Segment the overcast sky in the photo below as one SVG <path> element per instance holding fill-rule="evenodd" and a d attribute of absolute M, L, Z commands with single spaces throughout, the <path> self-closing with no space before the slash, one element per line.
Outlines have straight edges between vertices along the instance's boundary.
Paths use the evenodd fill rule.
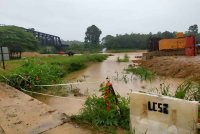
<path fill-rule="evenodd" d="M 200 26 L 200 0 L 0 0 L 0 24 L 14 25 L 21 26 L 27 28 L 35 28 L 35 30 L 59 36 L 65 40 L 78 40 L 83 41 L 85 36 L 86 28 L 93 24 L 100 28 L 102 32 L 101 38 L 107 35 L 112 35 L 130 33 L 147 33 L 151 32 L 155 33 L 159 31 L 186 31 L 190 25 L 196 24 Z"/>

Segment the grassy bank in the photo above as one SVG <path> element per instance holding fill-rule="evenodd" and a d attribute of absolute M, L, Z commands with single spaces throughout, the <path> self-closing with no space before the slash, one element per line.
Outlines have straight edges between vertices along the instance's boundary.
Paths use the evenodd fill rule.
<path fill-rule="evenodd" d="M 15 87 L 17 88 L 18 87 L 29 88 L 33 90 L 38 90 L 42 89 L 38 87 L 34 87 L 35 83 L 36 85 L 47 84 L 51 84 L 60 83 L 63 77 L 75 71 L 77 71 L 87 67 L 87 64 L 93 62 L 100 62 L 106 59 L 108 57 L 105 55 L 97 54 L 93 54 L 91 55 L 83 55 L 71 57 L 65 56 L 55 56 L 43 57 L 27 58 L 19 60 L 11 61 L 6 62 L 6 70 L 0 70 L 0 73 L 4 75 L 11 80 L 10 85 Z M 28 83 L 21 80 L 21 78 L 19 81 L 19 76 L 16 76 L 20 75 L 27 79 Z M 16 75 L 12 75 L 14 74 L 18 74 Z"/>

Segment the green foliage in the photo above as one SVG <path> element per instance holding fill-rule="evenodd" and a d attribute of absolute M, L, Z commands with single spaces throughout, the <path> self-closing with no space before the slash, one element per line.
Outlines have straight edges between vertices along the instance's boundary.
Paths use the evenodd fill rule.
<path fill-rule="evenodd" d="M 70 50 L 76 53 L 83 53 L 85 50 L 84 44 L 82 43 L 83 44 L 79 43 L 81 44 L 75 43 L 69 45 L 69 50 Z"/>
<path fill-rule="evenodd" d="M 27 88 L 27 87 L 27 85 L 20 83 L 17 83 L 16 85 L 16 82 L 19 82 L 19 76 L 17 75 L 20 75 L 25 78 L 32 84 L 28 88 L 31 88 L 35 90 L 42 89 L 38 87 L 32 87 L 32 85 L 41 85 L 58 83 L 60 82 L 62 77 L 64 76 L 64 70 L 59 66 L 52 65 L 45 62 L 43 62 L 39 59 L 33 58 L 30 59 L 26 59 L 23 64 L 22 67 L 15 71 L 14 74 L 18 74 L 16 75 L 10 75 L 8 78 L 12 81 L 11 85 L 13 86 L 12 83 L 15 83 L 15 85 L 14 87 L 19 88 L 18 86 L 19 86 L 18 84 L 23 88 Z"/>
<path fill-rule="evenodd" d="M 25 31 L 25 29 L 20 27 L 12 26 L 0 26 L 0 41 L 1 41 L 0 43 L 4 45 L 2 46 L 7 46 L 9 47 L 17 45 L 20 45 L 23 50 L 34 51 L 38 49 L 38 42 L 34 36 L 30 33 Z"/>
<path fill-rule="evenodd" d="M 160 84 L 160 88 L 153 89 L 153 91 L 156 90 L 157 92 L 158 93 L 162 95 L 173 97 L 181 99 L 190 100 L 200 101 L 200 84 L 193 83 L 192 81 L 188 80 L 186 80 L 177 87 L 175 94 L 170 93 L 170 87 L 169 85 L 165 85 L 165 83 Z"/>
<path fill-rule="evenodd" d="M 101 52 L 101 51 L 103 48 L 104 47 L 98 44 L 87 43 L 83 44 L 85 43 L 74 43 L 70 45 L 69 46 L 68 51 L 72 51 L 76 53 L 85 53 L 83 54 L 88 53 L 97 53 Z"/>
<path fill-rule="evenodd" d="M 42 89 L 34 86 L 35 85 L 42 85 L 60 83 L 62 79 L 65 75 L 78 70 L 82 69 L 87 66 L 88 61 L 89 62 L 100 62 L 106 59 L 108 57 L 105 55 L 96 54 L 92 55 L 86 55 L 70 57 L 58 56 L 47 57 L 33 58 L 24 59 L 21 63 L 21 67 L 15 68 L 15 70 L 11 72 L 13 73 L 8 72 L 8 73 L 4 75 L 13 81 L 9 84 L 17 88 L 19 88 L 19 84 L 21 87 L 21 81 L 18 80 L 19 76 L 12 74 L 16 74 L 20 75 L 28 80 L 32 86 L 33 87 L 28 87 L 33 90 L 37 90 Z M 28 86 L 23 84 L 22 87 L 24 88 Z"/>
<path fill-rule="evenodd" d="M 158 33 L 154 35 L 154 36 L 162 38 L 175 38 L 176 36 L 176 32 L 172 32 L 166 31 L 165 32 L 161 33 L 163 32 L 156 32 Z"/>
<path fill-rule="evenodd" d="M 40 46 L 38 51 L 39 51 L 40 54 L 55 54 L 57 50 L 56 49 L 55 47 L 51 46 L 52 47 L 48 46 Z"/>
<path fill-rule="evenodd" d="M 192 94 L 194 98 L 194 100 L 199 101 L 200 101 L 200 83 L 196 85 L 195 88 L 197 90 L 194 90 L 193 94 Z"/>
<path fill-rule="evenodd" d="M 77 63 L 73 63 L 69 64 L 68 69 L 67 67 L 68 72 L 72 72 L 77 71 L 86 67 L 87 66 L 83 63 L 79 63 L 81 62 Z"/>
<path fill-rule="evenodd" d="M 124 35 L 117 35 L 116 37 L 112 36 L 104 37 L 102 43 L 103 41 L 103 44 L 106 48 L 110 50 L 111 49 L 117 49 L 115 50 L 120 49 L 146 49 L 146 42 L 149 36 L 150 35 L 144 34 L 126 34 Z"/>
<path fill-rule="evenodd" d="M 93 25 L 89 27 L 88 27 L 86 32 L 85 35 L 86 35 L 85 38 L 85 43 L 98 44 L 99 43 L 99 39 L 102 32 L 101 31 L 97 26 Z"/>
<path fill-rule="evenodd" d="M 123 98 L 121 98 L 119 102 L 119 106 L 123 114 L 121 116 L 119 115 L 117 106 L 115 104 L 111 103 L 111 110 L 109 111 L 106 110 L 106 105 L 105 101 L 103 97 L 91 96 L 93 97 L 88 97 L 80 114 L 81 115 L 76 115 L 72 116 L 72 119 L 79 122 L 89 124 L 95 127 L 110 127 L 114 126 L 116 127 L 120 127 L 128 130 L 129 128 L 129 110 L 128 106 L 129 102 L 127 99 Z"/>
<path fill-rule="evenodd" d="M 175 97 L 181 99 L 185 99 L 185 98 L 187 94 L 192 88 L 192 82 L 190 81 L 186 81 L 184 82 L 178 86 L 178 87 L 175 93 Z"/>
<path fill-rule="evenodd" d="M 98 127 L 105 128 L 108 130 L 113 130 L 111 129 L 119 127 L 129 130 L 129 114 L 130 116 L 129 109 L 129 99 L 128 99 L 121 97 L 118 96 L 118 104 L 116 104 L 115 100 L 115 96 L 111 93 L 110 92 L 106 98 L 108 99 L 106 100 L 110 102 L 110 110 L 107 110 L 107 107 L 105 97 L 100 97 L 94 96 L 88 97 L 84 105 L 84 107 L 79 115 L 76 115 L 72 116 L 72 120 L 73 120 L 80 123 L 85 123 L 98 128 Z M 104 87 L 99 90 L 102 92 L 102 96 L 104 95 L 108 87 Z"/>
<path fill-rule="evenodd" d="M 170 86 L 169 85 L 165 85 L 165 83 L 161 83 L 159 88 L 156 88 L 157 92 L 162 95 L 167 96 L 173 96 L 170 92 Z"/>
<path fill-rule="evenodd" d="M 157 75 L 153 72 L 152 72 L 149 70 L 143 67 L 129 67 L 129 68 L 125 70 L 128 72 L 130 72 L 138 76 L 143 80 L 153 80 L 155 77 Z"/>
<path fill-rule="evenodd" d="M 186 35 L 194 35 L 196 38 L 197 44 L 200 44 L 200 33 L 198 31 L 198 25 L 196 24 L 189 26 L 189 28 L 187 32 L 186 31 Z"/>
<path fill-rule="evenodd" d="M 200 44 L 200 34 L 199 32 L 196 36 L 197 43 Z"/>
<path fill-rule="evenodd" d="M 99 44 L 87 43 L 86 44 L 85 42 L 84 47 L 85 53 L 98 53 L 102 51 L 103 48 L 104 47 Z"/>
<path fill-rule="evenodd" d="M 117 62 L 129 62 L 129 56 L 126 54 L 125 54 L 123 59 L 118 58 L 120 57 L 117 58 Z"/>
<path fill-rule="evenodd" d="M 162 38 L 175 38 L 175 32 L 172 32 L 166 31 L 164 32 L 159 32 L 156 34 L 148 33 L 150 34 L 136 34 L 136 33 L 120 35 L 113 36 L 109 35 L 105 36 L 102 40 L 102 44 L 109 50 L 114 50 L 118 51 L 119 50 L 129 49 L 135 50 L 142 49 L 146 49 L 147 43 L 147 41 L 150 36 L 154 36 Z"/>
<path fill-rule="evenodd" d="M 196 35 L 198 34 L 198 25 L 196 24 L 192 25 L 191 25 L 188 30 L 189 34 Z"/>

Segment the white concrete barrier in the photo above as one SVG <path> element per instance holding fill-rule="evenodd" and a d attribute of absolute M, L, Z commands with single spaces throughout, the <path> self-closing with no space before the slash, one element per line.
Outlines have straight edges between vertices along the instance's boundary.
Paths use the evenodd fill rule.
<path fill-rule="evenodd" d="M 136 92 L 134 92 L 130 94 L 130 109 L 131 127 L 132 131 L 133 131 L 137 134 L 195 134 L 197 130 L 196 123 L 197 125 L 198 119 L 198 102 L 194 101 L 188 101 L 169 97 L 165 96 L 161 96 L 155 95 Z"/>

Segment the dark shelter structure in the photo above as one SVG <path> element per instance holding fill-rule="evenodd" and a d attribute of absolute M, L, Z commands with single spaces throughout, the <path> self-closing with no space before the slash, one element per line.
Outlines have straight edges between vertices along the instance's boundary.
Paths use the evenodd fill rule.
<path fill-rule="evenodd" d="M 19 45 L 11 45 L 9 48 L 9 55 L 10 59 L 20 59 L 21 58 L 22 50 L 21 46 Z"/>
<path fill-rule="evenodd" d="M 147 50 L 150 52 L 155 51 L 159 51 L 159 41 L 163 38 L 150 36 L 147 43 Z"/>

